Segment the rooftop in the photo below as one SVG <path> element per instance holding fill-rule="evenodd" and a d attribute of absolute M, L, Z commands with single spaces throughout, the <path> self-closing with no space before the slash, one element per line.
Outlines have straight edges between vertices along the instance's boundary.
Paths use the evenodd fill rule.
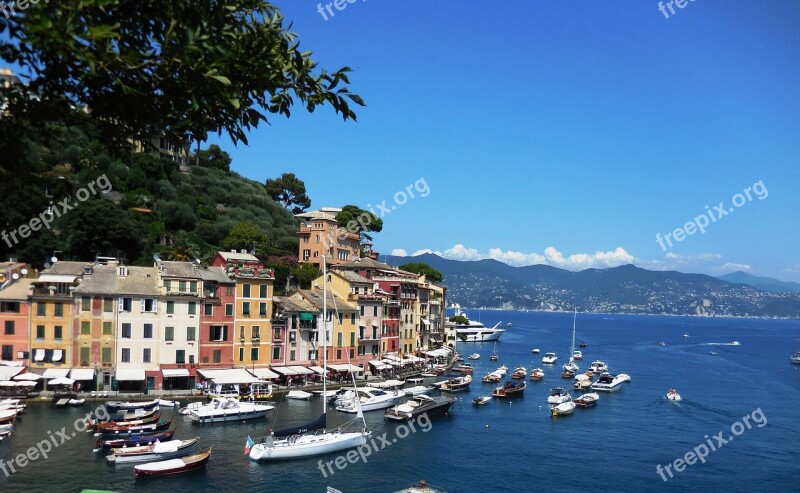
<path fill-rule="evenodd" d="M 160 295 L 156 269 L 152 267 L 145 267 L 127 266 L 127 276 L 118 276 L 117 266 L 95 265 L 91 274 L 84 275 L 82 282 L 75 289 L 75 294 L 107 294 L 111 295 L 126 294 L 152 296 Z"/>
<path fill-rule="evenodd" d="M 238 262 L 251 263 L 260 263 L 260 260 L 255 256 L 249 253 L 239 253 L 235 252 L 219 251 L 217 254 L 227 262 L 231 262 L 234 263 Z"/>

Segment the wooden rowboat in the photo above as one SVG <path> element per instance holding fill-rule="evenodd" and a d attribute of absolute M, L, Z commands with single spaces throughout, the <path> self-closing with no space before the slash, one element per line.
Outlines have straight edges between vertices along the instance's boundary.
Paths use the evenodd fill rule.
<path fill-rule="evenodd" d="M 172 459 L 164 461 L 153 462 L 135 466 L 134 473 L 137 476 L 157 476 L 177 474 L 194 470 L 204 467 L 210 458 L 213 447 L 203 452 L 181 458 Z"/>

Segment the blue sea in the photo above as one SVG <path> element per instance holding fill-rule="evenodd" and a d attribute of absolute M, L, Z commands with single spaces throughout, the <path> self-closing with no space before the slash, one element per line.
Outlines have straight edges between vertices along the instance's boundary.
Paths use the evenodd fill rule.
<path fill-rule="evenodd" d="M 568 357 L 573 320 L 571 314 L 489 311 L 469 313 L 487 325 L 512 323 L 497 345 L 499 362 L 488 361 L 495 343 L 458 343 L 460 354 L 481 353 L 470 392 L 462 393 L 449 414 L 418 425 L 416 431 L 383 421 L 382 412 L 367 412 L 367 422 L 375 437 L 386 435 L 369 457 L 323 475 L 318 463 L 336 459 L 336 455 L 279 463 L 253 463 L 243 454 L 246 436 L 262 437 L 276 416 L 243 424 L 194 425 L 186 418 L 176 414 L 176 439 L 200 436 L 202 446 L 214 445 L 214 455 L 206 470 L 166 478 L 134 479 L 132 466 L 110 466 L 92 450 L 95 438 L 85 433 L 71 437 L 74 420 L 94 407 L 58 409 L 49 403 L 31 403 L 13 436 L 0 443 L 0 458 L 7 461 L 66 426 L 69 439 L 53 451 L 48 459 L 31 462 L 7 477 L 0 469 L 0 492 L 72 492 L 91 487 L 123 492 L 146 491 L 239 492 L 269 491 L 323 493 L 328 485 L 345 493 L 397 491 L 422 479 L 447 492 L 614 491 L 798 491 L 800 428 L 800 365 L 790 365 L 789 354 L 800 350 L 800 325 L 799 321 L 578 314 L 576 339 L 586 341 L 582 371 L 596 358 L 608 362 L 611 372 L 626 372 L 632 379 L 620 392 L 603 395 L 595 408 L 578 409 L 570 416 L 551 418 L 545 401 L 551 387 L 572 383 L 560 378 L 560 367 Z M 495 399 L 485 406 L 474 407 L 471 398 L 491 393 L 492 385 L 480 383 L 480 377 L 501 365 L 539 367 L 545 351 L 557 352 L 559 359 L 541 382 L 530 382 L 523 396 L 509 401 Z M 316 397 L 312 402 L 283 401 L 277 414 L 278 427 L 314 418 L 322 405 Z M 702 444 L 710 449 L 704 460 L 675 470 L 674 462 Z M 669 402 L 663 397 L 672 386 L 682 392 L 683 402 Z M 353 417 L 332 411 L 331 419 L 340 424 Z M 673 464 L 665 482 L 656 467 Z M 543 351 L 537 358 L 530 352 L 535 346 Z"/>

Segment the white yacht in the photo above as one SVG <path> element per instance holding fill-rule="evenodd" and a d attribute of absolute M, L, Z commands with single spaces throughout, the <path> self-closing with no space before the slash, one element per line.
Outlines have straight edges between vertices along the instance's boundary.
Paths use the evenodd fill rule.
<path fill-rule="evenodd" d="M 608 370 L 608 366 L 605 362 L 597 360 L 598 361 L 593 361 L 590 366 L 591 371 L 595 373 L 606 373 Z"/>
<path fill-rule="evenodd" d="M 368 387 L 357 389 L 361 412 L 383 409 L 391 407 L 398 403 L 399 400 L 405 397 L 405 392 L 400 390 L 382 390 Z M 355 392 L 351 391 L 350 396 L 346 396 L 342 398 L 340 404 L 335 407 L 337 411 L 349 413 L 357 413 L 359 409 L 359 405 L 355 402 Z"/>
<path fill-rule="evenodd" d="M 489 329 L 482 323 L 469 320 L 467 324 L 457 324 L 455 327 L 456 334 L 463 342 L 473 342 L 498 341 L 500 337 L 506 330 L 498 328 L 502 322 L 499 322 Z M 458 309 L 455 315 L 462 315 L 466 318 L 465 314 Z"/>
<path fill-rule="evenodd" d="M 795 352 L 790 358 L 791 363 L 796 364 L 800 364 L 800 352 Z"/>
<path fill-rule="evenodd" d="M 618 391 L 621 387 L 622 383 L 630 381 L 630 377 L 626 374 L 612 375 L 606 372 L 602 374 L 596 382 L 592 384 L 591 388 L 596 391 L 611 392 Z"/>
<path fill-rule="evenodd" d="M 553 364 L 557 361 L 557 357 L 556 353 L 551 352 L 547 352 L 542 359 L 542 363 L 545 364 Z"/>
<path fill-rule="evenodd" d="M 572 401 L 571 395 L 562 387 L 557 387 L 552 389 L 551 388 L 551 393 L 547 400 L 548 404 L 553 406 Z"/>
<path fill-rule="evenodd" d="M 271 410 L 275 408 L 272 405 L 238 401 L 237 399 L 219 397 L 213 399 L 210 403 L 200 406 L 193 410 L 189 414 L 190 418 L 194 421 L 201 424 L 219 422 L 247 420 L 264 417 Z"/>

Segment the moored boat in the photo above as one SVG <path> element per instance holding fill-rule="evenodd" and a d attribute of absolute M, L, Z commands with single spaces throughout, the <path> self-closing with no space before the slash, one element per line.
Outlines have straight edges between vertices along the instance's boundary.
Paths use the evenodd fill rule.
<path fill-rule="evenodd" d="M 108 462 L 116 464 L 155 461 L 173 458 L 181 456 L 188 455 L 188 450 L 200 441 L 199 437 L 189 440 L 173 440 L 162 442 L 158 442 L 148 445 L 142 445 L 130 447 L 112 448 L 110 454 L 105 458 Z"/>
<path fill-rule="evenodd" d="M 412 396 L 410 397 L 426 394 L 435 389 L 431 386 L 418 385 L 416 386 L 402 389 L 406 396 Z"/>
<path fill-rule="evenodd" d="M 580 374 L 575 376 L 574 389 L 578 391 L 583 391 L 587 390 L 591 388 L 592 382 L 591 378 L 585 374 Z"/>
<path fill-rule="evenodd" d="M 573 353 L 573 359 L 576 361 L 581 361 L 583 358 L 582 352 L 579 350 L 575 350 Z"/>
<path fill-rule="evenodd" d="M 608 366 L 605 362 L 598 360 L 591 362 L 590 368 L 593 373 L 603 373 L 608 371 Z"/>
<path fill-rule="evenodd" d="M 384 390 L 368 388 L 358 388 L 357 393 L 352 392 L 350 396 L 345 396 L 335 408 L 338 412 L 353 413 L 384 409 L 397 404 L 405 395 L 404 391 L 398 390 Z M 358 404 L 355 399 L 358 399 Z"/>
<path fill-rule="evenodd" d="M 540 349 L 539 348 L 535 348 L 533 349 L 532 350 L 532 354 L 538 354 L 540 353 Z"/>
<path fill-rule="evenodd" d="M 95 433 L 95 437 L 99 435 L 104 436 L 110 435 L 115 436 L 122 436 L 133 435 L 166 430 L 171 426 L 172 418 L 165 420 L 160 420 L 156 422 L 145 424 L 129 426 L 107 426 L 98 428 Z"/>
<path fill-rule="evenodd" d="M 485 383 L 498 383 L 502 378 L 502 377 L 499 373 L 495 372 L 491 372 L 483 377 L 482 380 Z"/>
<path fill-rule="evenodd" d="M 480 396 L 473 399 L 473 404 L 478 405 L 483 405 L 488 403 L 492 398 L 492 396 Z"/>
<path fill-rule="evenodd" d="M 287 399 L 302 400 L 306 400 L 310 399 L 313 394 L 300 390 L 292 390 L 287 393 L 286 397 Z"/>
<path fill-rule="evenodd" d="M 800 352 L 795 352 L 790 358 L 791 363 L 796 364 L 800 364 Z"/>
<path fill-rule="evenodd" d="M 540 368 L 536 368 L 531 371 L 530 378 L 533 381 L 539 381 L 543 379 L 544 375 L 544 371 Z"/>
<path fill-rule="evenodd" d="M 547 400 L 548 404 L 555 405 L 570 401 L 572 400 L 571 395 L 562 387 L 556 387 L 551 389 L 551 393 Z"/>
<path fill-rule="evenodd" d="M 137 476 L 155 476 L 176 474 L 186 472 L 204 467 L 208 463 L 212 451 L 212 447 L 207 450 L 200 453 L 180 458 L 176 458 L 164 461 L 152 462 L 135 466 L 134 473 Z"/>
<path fill-rule="evenodd" d="M 510 382 L 506 382 L 503 386 L 495 388 L 492 394 L 493 397 L 502 398 L 519 396 L 523 393 L 527 385 L 525 381 L 522 381 L 517 384 Z"/>
<path fill-rule="evenodd" d="M 405 421 L 410 420 L 420 415 L 425 414 L 429 416 L 439 413 L 441 414 L 446 413 L 451 406 L 455 402 L 456 398 L 452 396 L 442 396 L 432 397 L 425 395 L 418 395 L 401 404 L 397 405 L 386 410 L 384 415 L 386 419 L 398 421 Z"/>
<path fill-rule="evenodd" d="M 612 375 L 606 372 L 600 375 L 599 379 L 591 385 L 592 390 L 606 392 L 614 392 L 620 389 L 622 384 L 630 379 L 626 374 Z"/>
<path fill-rule="evenodd" d="M 568 415 L 572 414 L 576 406 L 575 402 L 571 401 L 567 401 L 560 404 L 555 405 L 551 407 L 551 412 L 552 416 L 559 416 Z"/>
<path fill-rule="evenodd" d="M 160 441 L 162 442 L 171 440 L 174 434 L 174 430 L 169 431 L 159 432 L 149 434 L 145 434 L 124 438 L 97 440 L 94 451 L 96 452 L 105 449 L 140 446 L 141 445 L 150 445 Z"/>
<path fill-rule="evenodd" d="M 265 417 L 268 412 L 274 408 L 273 405 L 249 402 L 243 402 L 232 398 L 216 397 L 209 403 L 190 412 L 189 416 L 196 423 L 200 424 L 231 421 L 239 421 L 248 420 Z"/>
<path fill-rule="evenodd" d="M 511 378 L 516 379 L 524 379 L 527 375 L 527 369 L 523 367 L 516 367 L 513 373 L 512 372 Z"/>
<path fill-rule="evenodd" d="M 546 352 L 542 359 L 542 363 L 545 364 L 553 364 L 557 361 L 557 357 L 556 353 L 550 352 Z"/>
<path fill-rule="evenodd" d="M 127 411 L 134 411 L 138 409 L 149 410 L 156 408 L 158 405 L 158 400 L 135 402 L 125 401 L 110 401 L 104 404 L 109 413 Z"/>
<path fill-rule="evenodd" d="M 580 396 L 573 401 L 576 405 L 585 408 L 590 407 L 595 405 L 599 399 L 599 394 L 595 393 L 587 393 Z"/>
<path fill-rule="evenodd" d="M 480 354 L 478 353 L 473 353 L 467 358 L 471 360 L 476 360 L 480 358 Z"/>
<path fill-rule="evenodd" d="M 440 390 L 448 392 L 456 392 L 466 390 L 469 386 L 472 381 L 471 375 L 465 375 L 465 376 L 452 379 L 445 382 L 441 385 Z"/>

